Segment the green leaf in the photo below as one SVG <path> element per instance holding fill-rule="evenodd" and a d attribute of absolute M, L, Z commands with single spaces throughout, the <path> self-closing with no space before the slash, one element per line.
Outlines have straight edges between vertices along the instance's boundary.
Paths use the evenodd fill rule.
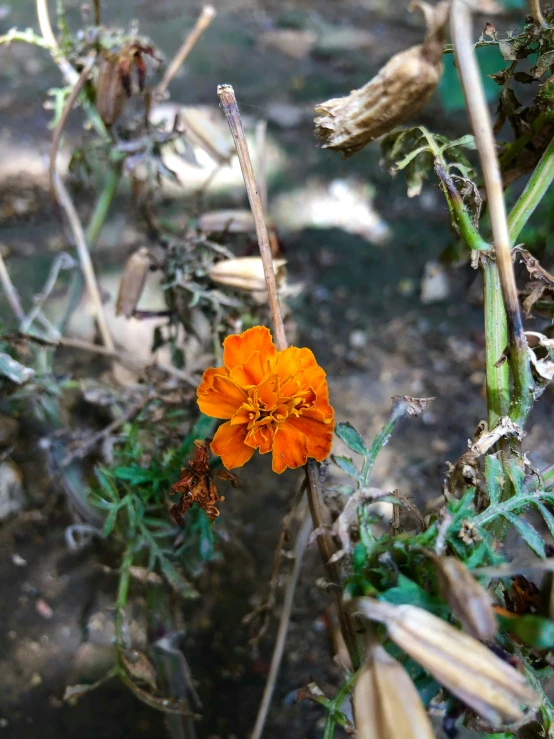
<path fill-rule="evenodd" d="M 523 465 L 518 460 L 511 458 L 506 461 L 506 470 L 515 490 L 517 496 L 525 493 L 524 482 L 525 473 Z"/>
<path fill-rule="evenodd" d="M 168 582 L 175 591 L 183 598 L 193 598 L 198 597 L 198 593 L 173 564 L 167 559 L 167 558 L 163 557 L 160 560 L 161 569 Z"/>
<path fill-rule="evenodd" d="M 95 472 L 95 476 L 101 488 L 105 495 L 111 502 L 119 502 L 119 495 L 116 487 L 113 481 L 111 472 L 105 468 L 96 467 L 94 471 Z"/>
<path fill-rule="evenodd" d="M 367 455 L 369 452 L 362 437 L 356 429 L 348 422 L 337 423 L 335 428 L 335 432 L 339 439 L 345 443 L 351 451 L 363 455 Z"/>
<path fill-rule="evenodd" d="M 471 150 L 476 150 L 476 144 L 474 136 L 471 134 L 467 134 L 455 140 L 447 142 L 444 147 L 444 150 L 450 149 L 455 147 L 459 147 Z"/>
<path fill-rule="evenodd" d="M 504 473 L 502 464 L 496 456 L 488 455 L 485 459 L 485 476 L 490 503 L 492 505 L 498 504 L 501 500 L 504 481 Z"/>
<path fill-rule="evenodd" d="M 526 644 L 541 649 L 550 649 L 554 648 L 554 621 L 546 618 L 531 614 L 527 614 L 516 618 L 500 618 L 503 628 L 519 638 Z"/>
<path fill-rule="evenodd" d="M 138 485 L 146 483 L 150 483 L 159 481 L 160 475 L 159 471 L 154 471 L 140 467 L 139 465 L 134 464 L 127 467 L 116 467 L 113 471 L 114 476 L 118 479 L 126 481 L 133 485 Z"/>
<path fill-rule="evenodd" d="M 361 479 L 358 471 L 351 458 L 345 456 L 331 455 L 333 462 L 348 475 L 359 481 Z"/>
<path fill-rule="evenodd" d="M 31 368 L 25 366 L 14 359 L 8 354 L 0 352 L 0 375 L 7 378 L 12 382 L 20 385 L 26 383 L 34 377 L 35 371 Z"/>
<path fill-rule="evenodd" d="M 115 526 L 119 506 L 114 505 L 109 512 L 105 520 L 102 530 L 102 536 L 105 537 L 109 536 L 112 532 Z"/>
<path fill-rule="evenodd" d="M 524 519 L 510 512 L 504 512 L 502 515 L 519 533 L 531 550 L 539 557 L 544 559 L 546 557 L 544 541 L 539 533 L 535 530 L 533 526 Z"/>
<path fill-rule="evenodd" d="M 412 580 L 401 574 L 398 578 L 397 585 L 387 590 L 379 596 L 379 599 L 395 605 L 400 605 L 407 604 L 417 606 L 440 616 L 445 616 L 448 612 L 448 608 L 444 602 L 438 598 L 430 594 Z"/>
<path fill-rule="evenodd" d="M 536 501 L 536 506 L 540 512 L 547 526 L 552 537 L 554 538 L 554 516 L 540 501 Z"/>

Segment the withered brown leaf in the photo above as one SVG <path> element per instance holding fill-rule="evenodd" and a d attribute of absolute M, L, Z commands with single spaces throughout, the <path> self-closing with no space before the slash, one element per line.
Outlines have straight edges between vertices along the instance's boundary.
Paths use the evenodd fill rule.
<path fill-rule="evenodd" d="M 227 470 L 220 470 L 213 472 L 209 463 L 209 447 L 211 439 L 207 438 L 203 441 L 199 439 L 194 441 L 194 455 L 187 468 L 181 469 L 180 478 L 171 488 L 170 495 L 178 494 L 182 496 L 179 503 L 172 506 L 170 513 L 179 525 L 183 524 L 183 517 L 187 510 L 195 503 L 203 509 L 212 522 L 220 515 L 216 504 L 225 498 L 218 493 L 213 477 L 231 481 L 235 488 L 238 484 L 237 477 Z"/>

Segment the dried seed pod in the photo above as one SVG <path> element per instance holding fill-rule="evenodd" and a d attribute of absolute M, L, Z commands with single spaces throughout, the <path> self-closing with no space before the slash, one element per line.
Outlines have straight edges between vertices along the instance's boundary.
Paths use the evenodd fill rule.
<path fill-rule="evenodd" d="M 415 686 L 403 666 L 389 655 L 382 646 L 374 646 L 371 651 L 357 678 L 353 696 L 356 736 L 361 739 L 434 739 L 434 734 L 428 717 Z"/>
<path fill-rule="evenodd" d="M 149 253 L 147 247 L 143 247 L 130 256 L 125 266 L 120 282 L 118 295 L 116 303 L 116 315 L 122 314 L 128 319 L 132 317 L 137 307 L 139 301 L 142 294 L 151 263 Z"/>
<path fill-rule="evenodd" d="M 427 32 L 422 44 L 410 48 L 393 56 L 374 78 L 361 88 L 353 91 L 346 97 L 331 99 L 318 105 L 315 110 L 322 115 L 315 119 L 315 133 L 323 142 L 322 147 L 342 152 L 344 158 L 348 158 L 362 149 L 369 143 L 414 116 L 426 103 L 436 88 L 442 73 L 442 55 L 445 38 L 445 26 L 448 19 L 449 3 L 444 0 L 434 7 L 424 2 L 413 2 L 410 6 L 419 8 L 425 16 Z"/>
<path fill-rule="evenodd" d="M 110 128 L 122 114 L 128 97 L 123 82 L 117 59 L 109 59 L 104 57 L 100 60 L 97 84 L 96 108 L 102 120 L 106 127 Z"/>
<path fill-rule="evenodd" d="M 395 606 L 367 597 L 354 600 L 354 612 L 372 620 L 385 623 L 390 638 L 411 657 L 419 663 L 452 693 L 468 706 L 494 726 L 500 726 L 504 720 L 517 721 L 523 717 L 520 705 L 538 705 L 540 699 L 528 686 L 523 675 L 494 654 L 477 640 L 423 609 L 409 605 Z"/>
<path fill-rule="evenodd" d="M 243 210 L 235 209 L 233 210 L 210 211 L 202 214 L 197 220 L 197 225 L 199 229 L 205 233 L 218 233 L 222 232 L 231 233 L 253 233 L 255 229 L 254 219 L 250 210 Z"/>
<path fill-rule="evenodd" d="M 460 622 L 464 630 L 473 637 L 486 641 L 491 640 L 497 632 L 498 626 L 493 608 L 492 600 L 489 594 L 473 577 L 463 563 L 454 557 L 449 556 L 441 557 L 430 554 L 436 565 L 439 588 L 442 597 L 449 605 L 454 615 Z"/>
<path fill-rule="evenodd" d="M 266 292 L 266 286 L 262 261 L 260 257 L 239 257 L 241 258 L 228 259 L 218 262 L 211 266 L 208 272 L 209 276 L 213 281 L 232 287 L 252 292 Z M 276 276 L 278 289 L 283 289 L 286 280 L 285 259 L 274 259 L 273 263 Z"/>

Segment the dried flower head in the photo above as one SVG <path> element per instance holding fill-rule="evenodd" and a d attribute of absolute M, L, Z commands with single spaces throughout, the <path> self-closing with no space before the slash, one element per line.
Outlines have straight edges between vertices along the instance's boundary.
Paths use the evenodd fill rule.
<path fill-rule="evenodd" d="M 458 536 L 462 541 L 465 544 L 469 546 L 475 544 L 481 540 L 480 536 L 475 525 L 470 521 L 465 518 L 462 522 L 460 530 Z"/>
<path fill-rule="evenodd" d="M 374 646 L 369 653 L 368 658 L 358 675 L 353 695 L 356 735 L 359 739 L 434 739 L 434 733 L 428 717 L 415 686 L 403 666 L 389 655 L 382 646 Z"/>
<path fill-rule="evenodd" d="M 361 88 L 353 91 L 346 97 L 330 99 L 316 107 L 316 112 L 322 114 L 315 119 L 317 136 L 323 140 L 323 147 L 342 152 L 344 158 L 348 158 L 362 149 L 369 143 L 415 115 L 426 103 L 436 88 L 442 73 L 442 56 L 445 37 L 445 25 L 448 19 L 449 3 L 443 1 L 434 7 L 424 2 L 413 2 L 411 7 L 416 7 L 424 13 L 427 27 L 427 32 L 423 43 L 408 49 L 393 56 L 374 78 Z"/>
<path fill-rule="evenodd" d="M 172 506 L 171 514 L 179 525 L 183 525 L 183 517 L 187 510 L 195 503 L 206 512 L 207 516 L 213 521 L 219 516 L 219 511 L 216 505 L 219 501 L 223 501 L 224 497 L 219 495 L 212 476 L 225 480 L 229 480 L 236 486 L 237 482 L 236 477 L 227 471 L 218 471 L 213 473 L 209 464 L 209 444 L 212 439 L 200 440 L 196 439 L 194 443 L 194 455 L 187 468 L 181 470 L 179 481 L 171 487 L 170 495 L 177 494 L 182 496 L 179 503 Z"/>
<path fill-rule="evenodd" d="M 476 638 L 486 641 L 491 640 L 497 632 L 498 626 L 493 608 L 492 600 L 489 594 L 474 578 L 462 562 L 454 557 L 450 556 L 442 557 L 431 555 L 436 566 L 439 588 L 442 597 L 448 604 L 465 631 Z"/>
<path fill-rule="evenodd" d="M 478 641 L 425 610 L 411 605 L 395 606 L 365 597 L 355 600 L 355 612 L 372 620 L 385 623 L 390 638 L 411 657 L 418 662 L 454 695 L 494 726 L 499 726 L 506 720 L 516 721 L 524 717 L 520 705 L 538 705 L 538 697 L 528 686 L 523 675 Z"/>
<path fill-rule="evenodd" d="M 224 465 L 229 469 L 244 465 L 257 449 L 263 454 L 272 452 L 272 468 L 277 473 L 300 466 L 310 457 L 322 462 L 330 452 L 334 422 L 334 413 L 328 399 L 328 389 L 324 370 L 318 365 L 312 352 L 306 348 L 290 347 L 282 351 L 277 351 L 268 328 L 256 326 L 240 334 L 227 337 L 223 344 L 223 366 L 206 370 L 198 390 L 198 405 L 203 414 L 228 421 L 217 430 L 211 446 L 212 451 L 221 457 Z"/>
<path fill-rule="evenodd" d="M 128 319 L 132 317 L 136 309 L 144 288 L 151 264 L 149 253 L 147 247 L 141 247 L 128 258 L 120 281 L 115 312 L 117 316 L 122 314 Z"/>
<path fill-rule="evenodd" d="M 108 128 L 112 126 L 123 112 L 127 98 L 131 97 L 132 92 L 131 75 L 134 68 L 136 70 L 138 85 L 141 93 L 144 89 L 146 73 L 144 54 L 156 59 L 153 47 L 136 42 L 131 42 L 120 48 L 118 52 L 103 51 L 100 62 L 97 84 L 97 95 L 96 106 L 101 119 Z"/>

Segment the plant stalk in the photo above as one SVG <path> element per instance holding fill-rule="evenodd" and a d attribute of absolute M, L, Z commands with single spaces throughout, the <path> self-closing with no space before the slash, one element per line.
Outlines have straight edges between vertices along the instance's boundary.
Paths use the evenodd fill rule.
<path fill-rule="evenodd" d="M 511 246 L 513 246 L 525 225 L 548 190 L 554 179 L 554 137 L 553 137 L 532 174 L 524 190 L 508 216 L 508 226 Z"/>
<path fill-rule="evenodd" d="M 481 162 L 489 207 L 498 270 L 507 319 L 510 363 L 514 382 L 514 393 L 509 414 L 512 421 L 522 427 L 532 405 L 534 383 L 529 361 L 527 341 L 524 333 L 512 261 L 509 235 L 504 201 L 502 180 L 497 159 L 496 148 L 490 116 L 484 93 L 481 77 L 473 46 L 471 12 L 465 0 L 453 0 L 450 19 L 451 36 L 455 47 L 456 60 L 468 111 Z"/>
<path fill-rule="evenodd" d="M 263 209 L 234 91 L 232 85 L 220 85 L 217 92 L 234 140 L 255 224 L 259 247 L 263 265 L 269 306 L 275 333 L 275 342 L 278 350 L 285 350 L 288 345 L 278 296 L 270 244 Z M 357 668 L 360 662 L 353 623 L 350 617 L 343 608 L 341 597 L 341 583 L 338 565 L 330 560 L 337 550 L 333 538 L 330 534 L 324 533 L 317 537 L 318 546 L 330 580 L 337 587 L 333 587 L 342 634 L 348 649 L 353 666 Z M 306 465 L 306 472 L 308 483 L 307 495 L 314 529 L 324 528 L 330 524 L 330 513 L 323 499 L 320 483 L 319 466 L 313 459 L 309 459 Z"/>
<path fill-rule="evenodd" d="M 490 429 L 494 428 L 500 419 L 508 413 L 510 402 L 509 369 L 508 361 L 504 361 L 497 367 L 497 363 L 503 355 L 508 344 L 508 332 L 506 314 L 503 301 L 498 270 L 496 265 L 491 259 L 483 258 L 480 265 L 483 282 L 486 379 L 487 404 L 488 412 L 488 425 Z"/>

